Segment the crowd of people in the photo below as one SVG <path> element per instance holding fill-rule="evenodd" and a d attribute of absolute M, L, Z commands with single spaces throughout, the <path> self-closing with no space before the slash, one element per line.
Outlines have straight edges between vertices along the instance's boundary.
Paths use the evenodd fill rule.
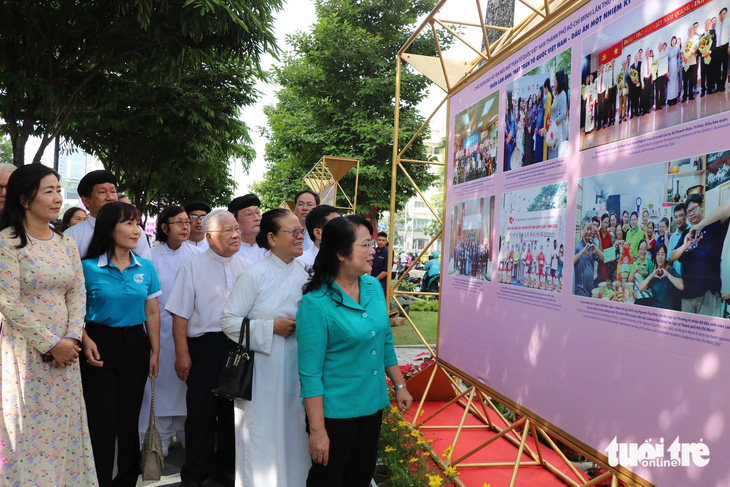
<path fill-rule="evenodd" d="M 118 199 L 115 176 L 107 171 L 92 171 L 79 182 L 78 193 L 89 214 L 72 207 L 54 229 L 62 204 L 59 174 L 44 165 L 32 164 L 17 169 L 0 167 L 0 345 L 3 412 L 0 422 L 0 451 L 3 485 L 134 486 L 138 481 L 141 433 L 146 429 L 150 399 L 149 378 L 155 378 L 156 421 L 166 455 L 175 437 L 187 450 L 181 473 L 182 486 L 198 486 L 210 478 L 223 485 L 275 487 L 341 485 L 368 486 L 375 466 L 382 409 L 389 404 L 385 375 L 394 383 L 397 406 L 406 410 L 412 401 L 397 363 L 384 293 L 373 268 L 373 227 L 362 216 L 341 216 L 333 206 L 319 204 L 319 195 L 306 189 L 295 196 L 295 210 L 276 209 L 262 213 L 260 199 L 253 193 L 233 199 L 224 211 L 199 200 L 164 208 L 157 221 L 156 245 L 150 245 L 140 225 L 139 210 Z M 243 318 L 251 319 L 251 347 L 256 353 L 252 400 L 227 401 L 212 394 L 223 362 L 237 340 Z M 353 380 L 340 380 L 344 368 Z"/>
<path fill-rule="evenodd" d="M 454 160 L 454 170 L 453 185 L 459 184 L 493 175 L 496 170 L 496 148 L 493 144 L 488 131 L 485 131 L 482 136 L 480 142 L 457 151 Z"/>
<path fill-rule="evenodd" d="M 500 254 L 500 259 L 498 267 L 498 282 L 514 285 L 556 292 L 561 292 L 563 283 L 563 272 L 564 244 L 558 244 L 558 239 L 547 237 L 544 244 L 536 239 L 511 244 L 504 242 Z"/>
<path fill-rule="evenodd" d="M 725 315 L 725 301 L 730 299 L 730 258 L 721 259 L 725 253 L 730 254 L 730 247 L 725 242 L 730 214 L 730 205 L 724 205 L 703 218 L 704 199 L 701 194 L 695 193 L 687 196 L 686 200 L 675 205 L 672 210 L 675 229 L 672 233 L 669 218 L 661 218 L 657 226 L 651 221 L 649 211 L 642 210 L 640 224 L 638 212 L 623 211 L 620 219 L 616 214 L 605 213 L 599 217 L 585 217 L 581 224 L 581 238 L 576 244 L 574 258 L 574 293 L 580 296 L 608 299 L 673 310 L 719 317 Z"/>
<path fill-rule="evenodd" d="M 526 97 L 516 96 L 512 90 L 507 90 L 505 142 L 504 172 L 558 157 L 561 144 L 568 139 L 569 133 L 568 123 L 569 99 L 569 78 L 561 68 L 552 79 L 548 76 L 535 93 L 525 93 Z"/>
<path fill-rule="evenodd" d="M 489 247 L 486 242 L 479 243 L 473 239 L 466 239 L 455 245 L 453 249 L 453 267 L 458 275 L 481 279 L 488 279 Z"/>
<path fill-rule="evenodd" d="M 716 16 L 706 19 L 701 29 L 699 22 L 695 22 L 689 27 L 684 39 L 681 35 L 672 35 L 669 41 L 658 41 L 656 48 L 645 46 L 623 58 L 616 58 L 599 65 L 597 72 L 587 76 L 583 90 L 584 129 L 587 134 L 635 117 L 639 117 L 675 104 L 694 100 L 697 92 L 701 97 L 717 92 L 724 92 L 728 76 L 728 64 L 730 32 L 730 25 L 726 25 L 727 8 L 723 7 Z M 700 83 L 699 92 L 697 88 L 698 75 Z"/>

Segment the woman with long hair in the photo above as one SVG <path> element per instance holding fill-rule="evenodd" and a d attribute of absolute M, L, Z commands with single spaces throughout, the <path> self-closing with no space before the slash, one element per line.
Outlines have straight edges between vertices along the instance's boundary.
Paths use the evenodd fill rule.
<path fill-rule="evenodd" d="M 50 222 L 58 218 L 62 200 L 58 173 L 39 163 L 18 168 L 9 178 L 5 206 L 0 219 L 0 346 L 0 389 L 2 400 L 2 414 L 0 418 L 0 467 L 3 485 L 89 486 L 97 484 L 78 362 L 85 310 L 84 278 L 76 246 L 72 239 L 56 232 L 50 226 Z"/>
<path fill-rule="evenodd" d="M 186 397 L 187 385 L 179 379 L 175 371 L 175 349 L 172 331 L 172 317 L 165 307 L 173 287 L 177 272 L 185 262 L 203 251 L 188 241 L 191 228 L 191 221 L 182 206 L 173 205 L 164 209 L 157 218 L 156 231 L 156 239 L 159 243 L 151 251 L 151 259 L 156 269 L 162 292 L 158 299 L 160 311 L 160 373 L 156 380 L 156 406 L 157 427 L 161 435 L 163 456 L 167 456 L 171 440 L 175 436 L 184 440 L 184 426 L 186 415 Z M 139 431 L 142 438 L 147 429 L 151 400 L 151 387 L 148 381 L 139 420 Z"/>
<path fill-rule="evenodd" d="M 551 106 L 551 123 L 555 124 L 554 132 L 556 140 L 553 148 L 549 149 L 548 154 L 548 159 L 558 158 L 560 145 L 566 138 L 566 133 L 568 109 L 567 88 L 568 90 L 567 78 L 563 70 L 561 69 L 556 72 L 554 90 L 556 94 Z"/>
<path fill-rule="evenodd" d="M 307 283 L 297 316 L 302 324 L 298 330 L 299 342 L 299 374 L 309 427 L 309 451 L 312 461 L 307 487 L 332 486 L 364 487 L 370 485 L 377 458 L 377 446 L 382 419 L 382 409 L 390 404 L 385 378 L 386 373 L 394 385 L 396 403 L 400 409 L 409 409 L 412 401 L 396 359 L 385 297 L 378 281 L 370 275 L 374 252 L 372 241 L 373 228 L 366 219 L 356 214 L 331 220 L 324 228 L 320 250 L 315 261 L 311 280 Z"/>
<path fill-rule="evenodd" d="M 58 232 L 62 233 L 69 228 L 73 226 L 86 220 L 87 218 L 87 214 L 85 210 L 81 208 L 77 207 L 71 207 L 65 212 L 61 222 L 57 228 Z"/>
<path fill-rule="evenodd" d="M 516 127 L 515 108 L 513 105 L 513 95 L 512 91 L 507 91 L 507 101 L 505 127 L 505 147 L 506 145 L 505 156 L 503 166 L 504 171 L 508 171 L 511 170 L 511 160 L 515 147 Z"/>
<path fill-rule="evenodd" d="M 140 445 L 137 428 L 147 377 L 158 376 L 160 318 L 157 297 L 161 294 L 160 285 L 152 261 L 133 255 L 142 232 L 137 219 L 137 210 L 131 205 L 121 202 L 111 202 L 104 205 L 97 215 L 94 232 L 86 254 L 82 260 L 87 296 L 86 324 L 83 340 L 84 353 L 87 360 L 81 368 L 89 425 L 100 486 L 135 487 L 139 473 Z M 115 452 L 117 472 L 114 476 Z"/>
<path fill-rule="evenodd" d="M 303 287 L 308 278 L 305 263 L 300 259 L 305 231 L 295 214 L 288 210 L 276 209 L 263 213 L 256 241 L 259 247 L 270 251 L 269 255 L 245 269 L 239 276 L 222 312 L 221 328 L 231 340 L 238 341 L 243 317 L 249 317 L 251 346 L 255 353 L 252 401 L 234 400 L 236 443 L 236 484 L 248 487 L 293 487 L 304 486 L 309 465 L 304 410 L 299 396 L 300 388 L 297 370 L 297 343 L 300 326 L 308 326 L 308 318 L 296 323 L 295 318 Z"/>
<path fill-rule="evenodd" d="M 547 131 L 548 123 L 551 119 L 552 107 L 553 101 L 552 88 L 550 84 L 550 79 L 546 77 L 543 87 L 543 96 L 544 116 L 542 134 L 543 141 L 545 140 L 545 136 Z M 548 148 L 546 143 L 543 143 L 543 153 L 542 160 L 544 161 L 548 159 Z"/>

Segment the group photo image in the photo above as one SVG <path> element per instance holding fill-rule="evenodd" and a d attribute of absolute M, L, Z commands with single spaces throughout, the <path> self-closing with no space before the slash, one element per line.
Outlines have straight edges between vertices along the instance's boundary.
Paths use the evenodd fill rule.
<path fill-rule="evenodd" d="M 727 5 L 717 0 L 702 2 L 679 0 L 667 0 L 658 9 L 656 3 L 648 2 L 606 26 L 583 42 L 581 70 L 581 92 L 580 151 L 690 122 L 728 111 L 730 102 L 727 95 L 730 24 L 727 18 Z"/>
<path fill-rule="evenodd" d="M 726 242 L 730 209 L 730 151 L 722 151 L 579 179 L 576 218 L 576 242 L 573 254 L 574 266 L 574 295 L 718 317 L 726 317 L 726 302 L 730 297 L 730 241 Z"/>
<path fill-rule="evenodd" d="M 566 226 L 567 182 L 552 184 L 502 194 L 500 221 L 498 283 L 543 290 L 553 292 L 562 292 L 565 248 Z"/>
<path fill-rule="evenodd" d="M 456 115 L 454 122 L 455 133 L 454 138 L 453 185 L 461 184 L 494 175 L 496 171 L 498 122 L 499 105 L 498 90 L 489 95 Z"/>
<path fill-rule="evenodd" d="M 505 92 L 505 103 L 504 107 L 505 119 L 503 171 L 509 171 L 568 155 L 569 143 L 571 55 L 572 48 L 559 53 L 507 85 Z"/>
<path fill-rule="evenodd" d="M 491 247 L 490 243 L 491 225 L 494 215 L 494 196 L 487 196 L 454 203 L 451 207 L 451 221 L 450 250 L 448 260 L 448 274 L 458 276 L 481 280 L 491 281 Z"/>

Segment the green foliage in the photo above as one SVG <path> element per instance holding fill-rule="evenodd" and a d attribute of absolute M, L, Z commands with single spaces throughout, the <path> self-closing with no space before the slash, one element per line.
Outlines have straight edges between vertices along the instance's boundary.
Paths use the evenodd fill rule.
<path fill-rule="evenodd" d="M 13 157 L 12 144 L 9 137 L 2 137 L 0 140 L 0 163 L 13 164 Z"/>
<path fill-rule="evenodd" d="M 145 214 L 155 215 L 165 206 L 198 198 L 208 200 L 213 206 L 226 204 L 232 196 L 231 189 L 235 185 L 228 173 L 228 158 L 239 157 L 247 168 L 253 158 L 247 126 L 239 118 L 239 107 L 253 103 L 255 93 L 249 67 L 241 62 L 214 62 L 182 69 L 178 74 L 160 73 L 158 69 L 131 77 L 118 77 L 113 74 L 100 76 L 89 85 L 81 107 L 74 113 L 65 132 L 74 143 L 88 152 L 96 154 L 106 167 L 119 177 L 119 191 L 124 191 Z M 116 96 L 111 97 L 106 93 L 110 88 Z"/>
<path fill-rule="evenodd" d="M 416 301 L 410 305 L 410 310 L 413 311 L 438 312 L 439 308 L 439 301 L 434 299 L 427 299 L 423 300 Z"/>
<path fill-rule="evenodd" d="M 408 315 L 429 344 L 434 344 L 437 342 L 438 330 L 438 314 L 433 312 L 425 311 L 413 311 L 412 308 Z M 422 345 L 422 342 L 410 324 L 407 321 L 404 325 L 391 328 L 395 345 Z"/>
<path fill-rule="evenodd" d="M 567 203 L 567 183 L 563 182 L 564 183 L 559 183 L 543 186 L 527 208 L 528 212 L 561 208 L 565 208 Z"/>
<path fill-rule="evenodd" d="M 263 133 L 270 139 L 266 149 L 267 172 L 263 181 L 253 186 L 265 206 L 277 206 L 283 199 L 293 196 L 301 187 L 301 179 L 323 155 L 360 158 L 358 213 L 378 213 L 389 209 L 392 169 L 394 96 L 397 52 L 409 37 L 413 25 L 419 17 L 431 11 L 435 0 L 372 0 L 361 2 L 338 0 L 319 0 L 317 4 L 318 21 L 309 32 L 300 32 L 289 38 L 293 51 L 285 56 L 283 66 L 274 70 L 274 78 L 282 88 L 277 93 L 278 103 L 265 109 L 269 124 Z M 405 68 L 401 73 L 400 146 L 404 146 L 423 121 L 415 108 L 425 95 L 429 80 Z M 407 167 L 419 187 L 426 189 L 434 179 L 422 164 Z M 418 38 L 408 52 L 435 55 L 436 49 L 432 38 Z M 400 209 L 414 192 L 400 173 L 397 204 Z M 424 158 L 424 132 L 404 156 L 417 159 Z M 346 193 L 353 194 L 355 175 L 352 171 L 340 182 Z"/>
<path fill-rule="evenodd" d="M 248 76 L 261 77 L 260 54 L 274 47 L 273 12 L 282 7 L 282 0 L 189 0 L 182 2 L 143 0 L 86 0 L 82 2 L 35 2 L 8 0 L 0 4 L 0 116 L 13 144 L 15 165 L 23 165 L 26 141 L 32 135 L 41 137 L 40 146 L 32 161 L 38 163 L 45 148 L 63 129 L 70 117 L 87 98 L 89 85 L 102 79 L 134 80 L 155 75 L 160 83 L 193 67 L 202 68 L 214 62 L 241 62 L 250 67 Z M 106 91 L 108 98 L 118 97 L 110 85 Z M 114 115 L 120 120 L 126 113 L 120 112 Z"/>

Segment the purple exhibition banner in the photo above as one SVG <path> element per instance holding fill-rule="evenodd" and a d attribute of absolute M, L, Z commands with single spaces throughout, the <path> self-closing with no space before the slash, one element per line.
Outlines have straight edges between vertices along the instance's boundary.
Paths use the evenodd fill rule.
<path fill-rule="evenodd" d="M 730 84 L 728 77 L 730 26 L 725 0 L 607 0 L 590 2 L 450 96 L 443 284 L 438 347 L 439 358 L 603 455 L 612 466 L 621 465 L 656 486 L 730 486 L 730 142 Z"/>

